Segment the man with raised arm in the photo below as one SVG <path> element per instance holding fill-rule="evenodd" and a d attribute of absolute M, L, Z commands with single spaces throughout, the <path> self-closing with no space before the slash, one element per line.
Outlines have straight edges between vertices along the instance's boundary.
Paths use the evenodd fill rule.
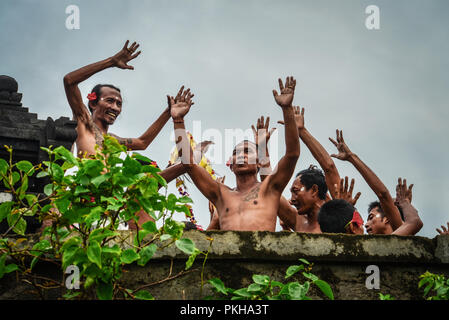
<path fill-rule="evenodd" d="M 114 86 L 109 84 L 99 84 L 95 86 L 87 97 L 89 101 L 86 108 L 78 85 L 95 74 L 105 69 L 114 67 L 133 70 L 133 66 L 128 65 L 128 62 L 140 55 L 141 51 L 135 52 L 140 45 L 135 42 L 128 47 L 129 41 L 127 40 L 123 48 L 113 56 L 98 62 L 90 64 L 67 74 L 64 78 L 64 84 L 66 95 L 74 117 L 77 122 L 77 138 L 76 142 L 77 150 L 77 155 L 81 157 L 95 154 L 95 145 L 103 146 L 103 134 L 109 134 L 114 137 L 122 144 L 126 145 L 129 150 L 145 150 L 155 138 L 170 118 L 170 105 L 166 108 L 155 122 L 138 138 L 121 138 L 115 135 L 108 133 L 109 126 L 113 124 L 122 111 L 122 98 L 120 90 Z M 160 175 L 168 182 L 185 172 L 184 168 L 180 165 L 176 165 L 161 172 Z M 140 216 L 139 225 L 151 219 L 147 214 L 141 211 L 138 215 Z M 129 228 L 136 228 L 132 221 Z M 182 87 L 176 98 L 178 98 L 183 89 Z"/>
<path fill-rule="evenodd" d="M 120 90 L 112 85 L 97 84 L 88 96 L 88 106 L 85 105 L 80 91 L 78 85 L 95 74 L 105 69 L 114 67 L 133 70 L 135 68 L 126 63 L 140 55 L 141 51 L 135 52 L 140 45 L 135 43 L 128 47 L 129 41 L 127 40 L 123 48 L 113 56 L 98 62 L 90 64 L 67 74 L 64 78 L 64 85 L 67 98 L 73 113 L 74 120 L 77 121 L 77 135 L 76 145 L 78 150 L 78 156 L 89 155 L 95 154 L 95 145 L 101 146 L 103 141 L 103 134 L 108 134 L 109 126 L 113 124 L 122 111 L 122 98 Z M 125 145 L 131 150 L 145 150 L 161 130 L 170 117 L 169 107 L 167 107 L 153 124 L 138 138 L 122 138 L 115 136 L 121 144 Z"/>
<path fill-rule="evenodd" d="M 365 227 L 369 234 L 385 234 L 408 235 L 415 235 L 422 227 L 422 223 L 415 208 L 410 204 L 410 200 L 406 197 L 407 191 L 411 191 L 411 188 L 407 188 L 406 183 L 404 185 L 399 177 L 397 189 L 397 196 L 396 200 L 393 199 L 388 190 L 382 182 L 372 170 L 355 154 L 349 149 L 344 140 L 342 131 L 336 130 L 336 141 L 331 138 L 328 139 L 336 146 L 339 152 L 338 154 L 332 154 L 331 156 L 344 161 L 348 161 L 353 164 L 377 196 L 379 200 L 378 205 L 370 206 L 368 220 Z M 374 218 L 379 219 L 383 222 L 385 228 L 377 228 L 373 232 L 373 227 L 375 222 Z M 404 214 L 404 222 L 402 221 L 399 209 L 400 206 Z"/>
<path fill-rule="evenodd" d="M 354 183 L 354 179 L 351 180 L 351 186 L 348 192 L 348 177 L 344 186 L 342 178 L 341 181 L 338 172 L 330 156 L 321 145 L 304 127 L 304 108 L 294 107 L 295 120 L 299 133 L 299 137 L 303 140 L 322 167 L 325 173 L 313 166 L 298 173 L 291 187 L 291 201 L 281 197 L 278 216 L 282 223 L 284 228 L 291 229 L 298 232 L 317 233 L 322 233 L 318 221 L 318 212 L 327 199 L 327 191 L 329 190 L 333 199 L 342 199 L 349 200 L 354 206 L 360 196 L 360 192 L 352 199 L 352 194 Z M 257 130 L 252 126 L 255 139 L 261 141 L 268 141 L 273 130 L 269 131 L 268 127 L 269 117 L 264 125 L 263 117 L 257 121 Z M 268 150 L 265 150 L 260 158 L 266 168 L 264 172 L 260 171 L 261 179 L 270 174 L 270 167 Z M 258 144 L 267 146 L 267 142 Z M 283 120 L 277 122 L 284 124 Z"/>
<path fill-rule="evenodd" d="M 292 104 L 296 82 L 292 77 L 287 77 L 285 87 L 279 78 L 280 94 L 273 90 L 273 94 L 276 102 L 282 109 L 285 125 L 286 152 L 279 162 L 275 171 L 262 182 L 258 181 L 257 176 L 259 167 L 257 159 L 257 147 L 253 142 L 243 141 L 236 146 L 233 152 L 230 168 L 236 177 L 237 187 L 231 189 L 223 184 L 213 180 L 204 168 L 194 164 L 192 152 L 187 138 L 183 120 L 192 103 L 188 95 L 184 102 L 175 103 L 172 98 L 171 114 L 174 124 L 176 141 L 178 148 L 182 153 L 182 161 L 194 183 L 204 196 L 214 204 L 218 213 L 220 230 L 274 231 L 275 231 L 277 213 L 281 194 L 293 173 L 300 152 L 296 126 L 294 120 Z"/>

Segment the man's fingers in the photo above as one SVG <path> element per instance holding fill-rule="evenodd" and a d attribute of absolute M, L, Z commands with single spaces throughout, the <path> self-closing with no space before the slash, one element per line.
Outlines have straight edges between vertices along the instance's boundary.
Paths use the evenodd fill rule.
<path fill-rule="evenodd" d="M 271 91 L 273 92 L 273 96 L 275 97 L 279 95 L 278 94 L 276 90 Z"/>
<path fill-rule="evenodd" d="M 129 65 L 126 65 L 126 69 L 134 70 L 134 67 Z"/>
<path fill-rule="evenodd" d="M 443 233 L 440 229 L 436 228 L 436 230 L 439 234 L 443 234 Z"/>
<path fill-rule="evenodd" d="M 270 118 L 269 115 L 266 119 L 266 122 L 264 127 L 267 129 L 268 129 L 269 125 Z"/>
<path fill-rule="evenodd" d="M 301 114 L 304 118 L 305 108 L 302 108 L 301 110 Z"/>
<path fill-rule="evenodd" d="M 284 121 L 280 120 L 276 122 L 279 124 L 284 125 L 285 125 Z"/>
<path fill-rule="evenodd" d="M 140 55 L 141 51 L 138 51 L 138 52 L 131 56 L 130 59 L 130 60 L 134 59 L 138 56 Z"/>
<path fill-rule="evenodd" d="M 251 127 L 253 131 L 254 136 L 256 137 L 257 136 L 257 132 L 254 126 L 255 125 L 251 125 Z"/>
<path fill-rule="evenodd" d="M 271 134 L 278 128 L 272 128 L 269 133 L 269 136 L 273 135 Z"/>
<path fill-rule="evenodd" d="M 129 40 L 126 40 L 125 44 L 123 48 L 123 49 L 127 49 L 128 43 L 129 45 Z"/>
<path fill-rule="evenodd" d="M 338 144 L 336 141 L 329 137 L 329 139 L 337 148 Z"/>
<path fill-rule="evenodd" d="M 445 226 L 443 225 L 441 226 L 444 232 L 447 232 L 447 230 Z"/>
<path fill-rule="evenodd" d="M 346 175 L 345 177 L 344 192 L 347 193 L 348 189 L 348 178 Z"/>
<path fill-rule="evenodd" d="M 351 182 L 349 189 L 349 194 L 352 195 L 354 186 L 354 183 L 355 181 L 352 177 Z"/>
<path fill-rule="evenodd" d="M 284 88 L 283 84 L 281 79 L 280 78 L 278 79 L 279 87 L 281 91 L 281 93 Z"/>

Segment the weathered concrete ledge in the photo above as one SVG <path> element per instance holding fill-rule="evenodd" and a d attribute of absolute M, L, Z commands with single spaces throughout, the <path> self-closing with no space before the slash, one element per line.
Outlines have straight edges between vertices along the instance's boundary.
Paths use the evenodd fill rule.
<path fill-rule="evenodd" d="M 378 299 L 378 293 L 390 294 L 397 299 L 422 299 L 422 290 L 418 288 L 419 276 L 426 271 L 449 276 L 449 236 L 438 236 L 433 239 L 419 237 L 381 236 L 330 234 L 315 234 L 280 232 L 274 232 L 186 231 L 183 236 L 193 240 L 197 248 L 205 252 L 209 249 L 210 242 L 208 238 L 214 238 L 203 272 L 204 285 L 201 290 L 201 274 L 204 255 L 199 255 L 191 269 L 183 273 L 187 256 L 173 245 L 157 252 L 144 269 L 136 265 L 131 265 L 122 277 L 121 281 L 125 287 L 134 289 L 142 287 L 148 289 L 156 299 L 201 299 L 212 293 L 211 287 L 206 280 L 216 277 L 220 278 L 227 286 L 235 289 L 250 285 L 253 274 L 265 274 L 276 280 L 285 282 L 285 272 L 290 265 L 298 264 L 298 258 L 304 258 L 314 263 L 312 272 L 331 285 L 336 299 Z M 12 281 L 16 277 L 8 276 L 0 281 L 0 299 L 16 299 L 31 298 L 23 284 Z M 366 283 L 368 277 L 373 274 L 366 269 L 372 264 L 379 268 L 380 289 L 368 289 Z M 38 271 L 54 278 L 62 279 L 62 272 L 51 267 L 42 264 Z M 129 247 L 132 242 L 132 234 L 123 230 L 121 244 L 124 248 Z M 313 289 L 309 292 L 312 298 L 324 298 L 319 292 Z M 57 293 L 48 294 L 45 298 L 57 298 Z"/>

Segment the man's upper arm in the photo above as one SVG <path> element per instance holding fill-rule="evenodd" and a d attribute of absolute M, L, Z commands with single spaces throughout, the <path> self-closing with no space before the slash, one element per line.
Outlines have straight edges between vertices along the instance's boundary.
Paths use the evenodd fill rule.
<path fill-rule="evenodd" d="M 200 166 L 196 164 L 188 164 L 187 167 L 187 172 L 192 179 L 195 185 L 205 197 L 209 200 L 217 207 L 217 200 L 219 199 L 220 191 L 220 184 L 216 181 L 212 179 L 207 170 Z"/>
<path fill-rule="evenodd" d="M 74 120 L 84 122 L 82 123 L 88 124 L 90 116 L 88 112 L 87 108 L 84 104 L 82 98 L 81 93 L 77 85 L 71 84 L 69 80 L 65 76 L 64 81 L 64 85 L 67 98 L 69 104 L 72 110 Z"/>
<path fill-rule="evenodd" d="M 294 172 L 294 171 L 298 157 L 293 157 L 285 156 L 280 159 L 278 164 L 271 175 L 266 178 L 268 181 L 268 190 L 274 190 L 281 193 L 287 185 Z"/>
<path fill-rule="evenodd" d="M 281 195 L 280 203 L 278 211 L 278 216 L 285 224 L 285 225 L 295 231 L 296 223 L 297 210 L 290 205 L 287 199 L 286 199 L 282 196 Z"/>

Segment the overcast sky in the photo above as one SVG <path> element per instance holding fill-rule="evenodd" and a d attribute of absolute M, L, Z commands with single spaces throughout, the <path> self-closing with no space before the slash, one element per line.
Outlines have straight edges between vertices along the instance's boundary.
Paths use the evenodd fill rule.
<path fill-rule="evenodd" d="M 193 131 L 193 121 L 201 121 L 201 130 L 214 129 L 224 133 L 226 129 L 248 129 L 262 115 L 270 117 L 279 134 L 272 139 L 279 147 L 272 152 L 281 156 L 285 149 L 283 127 L 275 123 L 283 116 L 272 95 L 272 89 L 277 89 L 277 78 L 293 75 L 297 80 L 294 104 L 306 107 L 305 125 L 331 154 L 337 151 L 327 137 L 335 137 L 335 129 L 342 129 L 348 146 L 378 175 L 394 196 L 397 177 L 404 177 L 414 185 L 413 202 L 425 224 L 418 235 L 434 238 L 435 228 L 449 221 L 448 159 L 449 42 L 449 1 L 404 1 L 330 1 L 247 1 L 226 0 L 140 1 L 109 0 L 101 1 L 1 0 L 0 5 L 0 73 L 14 77 L 18 82 L 23 104 L 41 119 L 71 117 L 63 86 L 63 75 L 82 66 L 107 58 L 120 50 L 127 39 L 139 42 L 142 54 L 130 63 L 136 70 L 107 69 L 79 85 L 84 98 L 96 83 L 111 83 L 121 88 L 124 104 L 122 114 L 109 131 L 123 137 L 139 137 L 166 107 L 166 94 L 174 95 L 183 83 L 193 91 L 195 104 L 186 118 L 186 128 Z M 356 179 L 355 190 L 363 193 L 356 206 L 366 222 L 368 204 L 377 197 L 351 164 L 334 159 L 341 175 Z M 169 122 L 144 154 L 165 167 L 174 144 L 170 139 L 174 126 Z M 208 202 L 194 186 L 189 184 L 189 192 L 194 201 L 194 213 L 203 228 L 209 224 Z M 367 30 L 365 7 L 376 4 L 380 9 L 380 30 Z M 66 8 L 70 5 L 78 5 L 80 12 L 80 30 L 66 29 Z M 222 149 L 223 160 L 212 166 L 221 175 L 226 175 L 226 183 L 234 188 L 235 178 L 223 162 L 229 155 Z M 295 172 L 317 163 L 301 142 L 301 154 Z M 289 198 L 291 181 L 283 194 Z M 178 194 L 172 184 L 168 191 Z M 198 141 L 207 137 L 194 137 Z"/>

